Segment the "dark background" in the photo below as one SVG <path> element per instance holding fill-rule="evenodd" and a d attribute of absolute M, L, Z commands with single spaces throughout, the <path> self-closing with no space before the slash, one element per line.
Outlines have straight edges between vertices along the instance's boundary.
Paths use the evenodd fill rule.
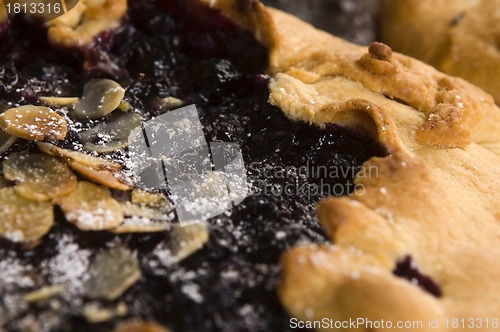
<path fill-rule="evenodd" d="M 285 10 L 294 14 L 304 20 L 309 22 L 318 28 L 329 32 L 355 43 L 367 45 L 376 39 L 376 11 L 380 0 L 261 0 L 264 4 Z"/>

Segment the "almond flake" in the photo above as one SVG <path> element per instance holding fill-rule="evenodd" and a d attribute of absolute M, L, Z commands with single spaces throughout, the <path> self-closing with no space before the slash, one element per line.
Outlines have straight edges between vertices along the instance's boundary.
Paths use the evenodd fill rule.
<path fill-rule="evenodd" d="M 111 196 L 106 190 L 94 184 L 80 180 L 78 184 L 77 189 L 68 195 L 56 198 L 56 203 L 60 206 L 67 220 L 75 224 L 79 228 L 83 230 L 87 230 L 100 231 L 115 228 L 123 222 L 123 212 L 120 204 L 115 200 Z"/>
<path fill-rule="evenodd" d="M 3 172 L 6 179 L 16 183 L 14 190 L 20 195 L 28 199 L 40 201 L 48 201 L 58 196 L 65 195 L 76 189 L 77 183 L 77 179 L 66 164 L 55 158 L 41 154 L 25 154 L 15 153 L 8 156 L 3 165 Z"/>
<path fill-rule="evenodd" d="M 101 299 L 114 300 L 120 296 L 141 277 L 138 259 L 125 247 L 118 246 L 101 253 L 96 259 L 92 267 L 91 276 L 86 286 L 86 292 L 89 297 L 96 299 Z"/>
<path fill-rule="evenodd" d="M 74 170 L 90 181 L 107 186 L 107 187 L 119 190 L 131 190 L 134 186 L 133 180 L 122 173 L 123 166 L 121 164 L 85 154 L 80 152 L 63 149 L 48 143 L 39 142 L 38 145 L 41 151 L 47 154 L 61 158 Z"/>
<path fill-rule="evenodd" d="M 35 242 L 48 233 L 53 224 L 54 220 L 53 205 L 49 203 L 29 200 L 18 195 L 13 188 L 4 188 L 0 190 L 0 211 L 2 211 L 2 215 L 0 223 L 0 235 L 14 242 Z"/>
<path fill-rule="evenodd" d="M 75 117 L 82 119 L 88 118 L 89 119 L 99 119 L 110 113 L 119 107 L 125 94 L 125 89 L 116 82 L 108 79 L 94 79 L 85 84 L 83 92 L 83 96 L 76 105 L 74 111 Z"/>
<path fill-rule="evenodd" d="M 53 141 L 64 139 L 67 133 L 67 124 L 63 117 L 57 113 L 46 107 L 29 105 L 9 109 L 0 115 L 0 128 L 9 134 L 13 136 L 28 140 Z"/>

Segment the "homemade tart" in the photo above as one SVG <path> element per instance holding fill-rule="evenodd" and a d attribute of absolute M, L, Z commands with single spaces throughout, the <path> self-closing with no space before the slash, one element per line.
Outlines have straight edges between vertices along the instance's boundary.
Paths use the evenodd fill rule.
<path fill-rule="evenodd" d="M 0 48 L 0 95 L 2 115 L 2 172 L 8 179 L 1 179 L 2 211 L 12 211 L 3 215 L 1 232 L 8 240 L 0 240 L 0 294 L 4 300 L 0 304 L 0 323 L 6 330 L 39 331 L 106 331 L 136 327 L 133 322 L 142 318 L 148 327 L 155 322 L 176 331 L 236 331 L 290 331 L 289 318 L 276 296 L 280 254 L 297 242 L 325 242 L 326 238 L 315 217 L 314 205 L 320 198 L 331 195 L 319 186 L 323 182 L 346 194 L 352 189 L 352 178 L 362 163 L 372 156 L 384 156 L 385 150 L 364 133 L 332 125 L 323 128 L 287 119 L 280 110 L 268 104 L 267 50 L 226 18 L 196 1 L 152 1 L 130 2 L 120 25 L 95 36 L 92 42 L 67 46 L 56 44 L 38 18 L 15 16 L 5 23 Z M 172 109 L 196 103 L 207 141 L 238 142 L 248 167 L 253 194 L 230 211 L 204 223 L 179 228 L 166 191 L 126 188 L 135 187 L 125 138 L 132 128 Z M 335 176 L 286 171 L 313 164 L 345 169 Z M 293 188 L 291 195 L 278 192 L 284 186 Z M 88 106 L 101 99 L 96 108 Z"/>
<path fill-rule="evenodd" d="M 127 88 L 116 109 L 110 115 L 98 114 L 97 125 L 111 122 L 122 107 L 126 114 L 140 114 L 142 122 L 173 107 L 170 97 L 197 104 L 208 141 L 235 139 L 242 147 L 255 188 L 264 190 L 248 198 L 230 213 L 210 220 L 208 243 L 198 231 L 184 242 L 206 246 L 196 253 L 173 255 L 175 244 L 184 241 L 171 218 L 169 234 L 120 235 L 82 232 L 64 222 L 57 222 L 37 247 L 27 251 L 8 241 L 0 249 L 12 273 L 1 277 L 9 287 L 0 287 L 1 294 L 18 306 L 0 308 L 7 312 L 6 328 L 16 330 L 34 326 L 41 330 L 110 330 L 124 313 L 122 304 L 129 308 L 128 315 L 154 320 L 176 331 L 289 331 L 290 324 L 273 295 L 278 269 L 276 262 L 283 250 L 302 242 L 284 255 L 279 297 L 290 315 L 302 320 L 363 318 L 396 322 L 441 319 L 442 331 L 445 318 L 499 318 L 500 306 L 497 300 L 500 273 L 494 267 L 500 251 L 495 245 L 499 219 L 500 111 L 491 96 L 462 80 L 444 75 L 418 61 L 392 52 L 388 46 L 375 42 L 368 48 L 354 45 L 318 30 L 292 16 L 252 0 L 200 1 L 251 33 L 268 51 L 225 19 L 196 2 L 165 1 L 130 2 L 124 24 L 113 33 L 98 34 L 90 44 L 73 46 L 74 58 L 56 51 L 29 62 L 26 52 L 46 47 L 43 41 L 30 38 L 16 49 L 18 56 L 2 59 L 3 87 L 0 99 L 16 107 L 9 109 L 15 119 L 21 105 L 32 104 L 39 112 L 41 104 L 81 95 L 92 78 L 111 78 Z M 99 196 L 126 205 L 153 201 L 143 196 L 168 194 L 160 192 L 137 192 L 129 196 L 125 186 L 110 191 L 91 183 L 99 181 L 110 189 L 117 185 L 134 186 L 119 176 L 118 183 L 96 171 L 123 171 L 102 161 L 123 163 L 127 155 L 120 149 L 83 158 L 78 132 L 96 124 L 80 120 L 70 107 L 51 107 L 68 122 L 66 139 L 58 140 L 64 129 L 41 138 L 56 145 L 30 142 L 40 137 L 22 136 L 2 156 L 18 153 L 6 159 L 19 180 L 2 190 L 4 205 L 11 199 L 23 200 L 50 215 L 52 201 L 62 207 L 57 218 L 73 221 L 64 207 Z M 322 182 L 347 185 L 351 179 L 292 175 L 272 180 L 267 176 L 284 166 L 299 166 L 315 164 L 358 170 L 355 182 L 366 190 L 323 200 L 318 207 L 319 221 L 333 244 L 327 244 L 312 215 L 314 202 L 330 193 L 267 195 L 264 188 L 302 181 L 310 190 Z M 26 176 L 19 153 L 26 153 L 42 165 L 52 162 L 68 173 L 56 199 L 46 199 L 45 179 L 26 191 L 45 194 L 44 199 L 25 198 Z M 65 290 L 48 288 L 55 300 L 42 304 L 32 292 L 28 307 L 16 294 L 60 284 Z M 16 22 L 5 46 L 1 50 L 12 48 L 15 33 L 22 33 L 22 21 Z M 96 318 L 95 312 L 106 311 L 109 319 Z M 75 181 L 65 163 L 80 175 Z M 116 285 L 108 285 L 106 275 L 117 279 Z M 495 330 L 495 325 L 483 326 L 477 330 Z M 20 274 L 26 276 L 22 283 L 13 279 Z M 79 229 L 87 227 L 76 220 Z M 92 140 L 93 145 L 108 143 Z M 74 268 L 72 275 L 62 272 Z"/>
<path fill-rule="evenodd" d="M 444 0 L 433 1 L 395 0 L 384 0 L 380 10 L 383 14 L 380 21 L 381 39 L 397 51 L 414 57 L 432 65 L 442 71 L 451 75 L 461 77 L 482 88 L 494 96 L 496 103 L 500 103 L 500 85 L 497 78 L 500 74 L 500 31 L 498 27 L 500 16 L 498 9 L 500 5 L 500 1 L 496 0 L 481 1 L 469 0 L 448 1 Z"/>

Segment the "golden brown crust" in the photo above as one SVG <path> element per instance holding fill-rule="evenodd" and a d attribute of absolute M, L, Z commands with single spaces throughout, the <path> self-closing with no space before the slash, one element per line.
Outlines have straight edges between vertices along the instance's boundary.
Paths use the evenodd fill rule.
<path fill-rule="evenodd" d="M 388 59 L 381 60 L 371 54 L 363 47 L 354 45 L 319 31 L 284 13 L 274 10 L 275 27 L 291 26 L 283 31 L 280 27 L 274 34 L 279 41 L 278 45 L 272 49 L 271 57 L 272 71 L 280 73 L 271 87 L 271 103 L 275 104 L 275 98 L 304 98 L 303 88 L 310 91 L 307 97 L 314 95 L 313 91 L 320 92 L 321 101 L 311 100 L 316 104 L 308 105 L 302 101 L 308 112 L 300 112 L 302 117 L 292 116 L 298 119 L 314 122 L 319 122 L 314 119 L 319 108 L 331 101 L 345 101 L 353 97 L 353 93 L 362 96 L 367 93 L 373 93 L 402 101 L 421 113 L 428 122 L 434 122 L 436 111 L 440 109 L 447 127 L 455 128 L 463 126 L 459 132 L 451 130 L 434 130 L 435 126 L 424 124 L 421 130 L 429 134 L 418 135 L 422 142 L 434 146 L 436 141 L 445 143 L 440 145 L 446 147 L 464 147 L 471 141 L 481 144 L 490 145 L 498 144 L 500 137 L 498 126 L 500 122 L 500 112 L 489 95 L 467 83 L 459 79 L 449 77 L 432 69 L 411 58 L 396 53 Z M 440 104 L 448 104 L 456 107 L 449 110 L 454 114 L 444 116 Z M 362 85 L 358 88 L 352 87 L 350 93 L 344 93 L 340 87 L 350 86 L 354 82 Z M 281 89 L 293 88 L 299 90 L 292 96 L 280 93 Z M 292 76 L 298 71 L 307 73 L 308 78 L 306 83 L 302 77 Z M 438 141 L 435 137 L 442 133 Z M 312 34 L 316 38 L 307 38 Z"/>
<path fill-rule="evenodd" d="M 388 149 L 390 156 L 371 159 L 364 164 L 364 170 L 375 169 L 358 175 L 355 181 L 365 188 L 365 192 L 339 198 L 329 198 L 319 204 L 318 211 L 320 222 L 334 243 L 330 246 L 307 246 L 293 249 L 283 256 L 283 275 L 279 293 L 282 302 L 292 316 L 305 320 L 328 318 L 339 320 L 361 317 L 377 320 L 420 320 L 471 317 L 492 318 L 500 316 L 499 292 L 500 274 L 494 263 L 500 258 L 497 236 L 500 226 L 500 199 L 497 192 L 500 187 L 500 110 L 488 94 L 460 79 L 449 77 L 414 59 L 391 52 L 385 45 L 375 44 L 369 48 L 356 46 L 320 31 L 285 13 L 256 4 L 249 10 L 236 10 L 236 0 L 205 0 L 213 7 L 221 9 L 238 22 L 247 22 L 250 16 L 253 24 L 240 24 L 252 30 L 258 25 L 258 37 L 269 45 L 272 80 L 270 87 L 270 102 L 281 108 L 288 117 L 318 124 L 333 123 L 363 127 Z M 439 298 L 392 274 L 397 262 L 410 255 L 421 272 L 433 279 L 441 288 L 443 296 Z M 484 326 L 476 330 L 487 331 L 495 329 Z M 440 331 L 452 331 L 442 325 Z"/>
<path fill-rule="evenodd" d="M 396 50 L 422 60 L 449 74 L 462 77 L 482 88 L 493 95 L 496 101 L 500 104 L 500 85 L 497 78 L 500 74 L 500 32 L 498 25 L 500 18 L 500 12 L 496 9 L 500 7 L 500 0 L 458 0 L 454 1 L 440 0 L 385 0 L 382 7 L 381 32 L 382 39 Z"/>
<path fill-rule="evenodd" d="M 127 8 L 127 0 L 80 0 L 74 8 L 64 15 L 47 23 L 49 27 L 48 34 L 49 41 L 55 45 L 65 47 L 76 47 L 85 45 L 91 43 L 95 36 L 105 31 L 117 28 L 126 12 Z"/>

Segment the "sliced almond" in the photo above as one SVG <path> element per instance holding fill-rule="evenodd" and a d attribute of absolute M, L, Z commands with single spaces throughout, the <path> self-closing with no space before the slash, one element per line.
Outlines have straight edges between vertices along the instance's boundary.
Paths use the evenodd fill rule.
<path fill-rule="evenodd" d="M 127 112 L 131 110 L 132 109 L 132 105 L 127 101 L 123 100 L 122 101 L 118 107 L 118 109 L 124 112 Z"/>
<path fill-rule="evenodd" d="M 92 267 L 91 276 L 86 285 L 86 293 L 90 298 L 113 300 L 117 298 L 121 295 L 140 278 L 141 274 L 139 263 L 136 257 L 125 247 L 118 246 L 100 254 L 96 259 Z"/>
<path fill-rule="evenodd" d="M 134 187 L 134 183 L 132 179 L 128 177 L 122 172 L 123 166 L 118 163 L 106 160 L 102 158 L 91 156 L 80 152 L 63 149 L 51 144 L 38 142 L 38 145 L 41 151 L 50 155 L 59 157 L 66 161 L 69 166 L 88 180 L 107 186 L 107 187 L 119 190 L 129 190 Z"/>
<path fill-rule="evenodd" d="M 174 218 L 168 214 L 169 211 L 151 208 L 131 203 L 132 202 L 126 202 L 121 204 L 126 217 L 121 225 L 112 230 L 112 232 L 117 234 L 130 233 L 147 233 L 160 232 L 169 230 L 172 226 L 171 222 Z"/>
<path fill-rule="evenodd" d="M 77 184 L 77 179 L 66 164 L 56 158 L 40 154 L 25 154 L 15 153 L 8 156 L 3 165 L 3 173 L 6 179 L 16 183 L 14 190 L 20 195 L 28 199 L 40 201 L 48 201 L 56 197 L 68 194 L 76 188 Z"/>
<path fill-rule="evenodd" d="M 46 286 L 31 292 L 24 295 L 24 300 L 29 303 L 39 302 L 43 302 L 48 300 L 61 294 L 65 290 L 65 286 L 63 285 L 53 285 L 51 286 Z"/>
<path fill-rule="evenodd" d="M 165 231 L 171 229 L 172 225 L 171 223 L 174 219 L 174 215 L 170 213 L 174 207 L 162 193 L 149 192 L 139 189 L 135 189 L 130 194 L 131 201 L 122 202 L 122 207 L 126 217 L 123 224 L 111 231 L 118 234 L 125 233 L 148 233 Z"/>
<path fill-rule="evenodd" d="M 153 108 L 161 111 L 165 111 L 182 106 L 185 102 L 180 99 L 174 97 L 168 96 L 170 97 L 160 98 L 154 99 L 151 104 L 151 108 L 152 106 Z"/>
<path fill-rule="evenodd" d="M 172 255 L 172 263 L 177 263 L 188 257 L 200 249 L 208 241 L 209 235 L 207 224 L 203 222 L 198 223 L 182 227 L 177 225 L 172 228 L 171 235 L 171 239 L 169 243 L 169 247 Z"/>
<path fill-rule="evenodd" d="M 140 218 L 153 220 L 160 221 L 167 221 L 168 219 L 166 215 L 169 211 L 167 211 L 160 209 L 156 209 L 143 206 L 129 202 L 123 202 L 122 205 L 124 213 L 126 216 L 134 218 Z"/>
<path fill-rule="evenodd" d="M 86 131 L 81 132 L 78 136 L 80 140 L 84 145 L 84 149 L 88 151 L 94 151 L 99 153 L 112 152 L 126 147 L 129 143 L 129 137 L 133 130 L 141 125 L 141 116 L 136 113 L 124 113 L 119 115 L 119 117 L 112 121 L 108 122 L 103 122 L 92 128 Z"/>
<path fill-rule="evenodd" d="M 82 313 L 85 318 L 89 322 L 93 324 L 101 323 L 109 321 L 117 317 L 122 317 L 128 314 L 128 310 L 127 305 L 123 302 L 118 303 L 115 308 L 103 307 L 101 304 L 93 302 L 85 305 L 82 309 Z"/>
<path fill-rule="evenodd" d="M 123 167 L 121 164 L 114 162 L 101 158 L 89 155 L 81 152 L 68 150 L 61 148 L 49 143 L 43 142 L 36 142 L 41 151 L 52 156 L 56 156 L 66 160 L 72 160 L 79 163 L 99 169 L 105 169 L 111 171 L 120 171 Z"/>
<path fill-rule="evenodd" d="M 38 97 L 38 99 L 46 105 L 54 107 L 73 107 L 79 102 L 79 98 L 77 97 L 59 97 L 45 96 Z"/>
<path fill-rule="evenodd" d="M 67 134 L 67 124 L 63 117 L 47 107 L 28 105 L 18 107 L 9 109 L 0 115 L 0 127 L 6 132 L 11 135 L 28 140 L 53 141 L 64 139 Z"/>
<path fill-rule="evenodd" d="M 172 227 L 171 223 L 163 221 L 159 222 L 154 220 L 150 218 L 144 217 L 130 216 L 132 217 L 126 217 L 121 225 L 111 230 L 112 233 L 119 234 L 144 233 L 155 233 L 167 231 Z"/>
<path fill-rule="evenodd" d="M 77 172 L 84 177 L 93 182 L 101 184 L 111 188 L 124 191 L 133 189 L 134 185 L 133 181 L 120 172 L 114 171 L 110 171 L 106 169 L 101 169 L 93 167 L 77 162 L 73 160 L 69 160 L 68 165 Z"/>
<path fill-rule="evenodd" d="M 73 192 L 66 196 L 58 197 L 55 202 L 61 207 L 67 220 L 75 224 L 79 228 L 83 230 L 87 230 L 100 231 L 115 228 L 123 222 L 123 212 L 119 203 L 110 196 L 109 192 L 94 184 L 85 181 L 81 181 Z"/>
<path fill-rule="evenodd" d="M 128 322 L 123 323 L 116 327 L 112 332 L 169 332 L 171 331 L 155 323 L 151 322 L 137 320 L 133 320 Z"/>
<path fill-rule="evenodd" d="M 33 242 L 38 240 L 48 233 L 53 224 L 54 220 L 53 205 L 49 203 L 29 200 L 18 195 L 13 188 L 4 188 L 0 190 L 0 210 L 2 214 L 0 221 L 0 235 L 14 242 Z"/>
<path fill-rule="evenodd" d="M 50 143 L 44 142 L 36 142 L 37 145 L 41 151 L 42 152 L 46 154 L 51 156 L 55 156 L 59 157 L 59 155 L 57 153 L 58 147 Z"/>
<path fill-rule="evenodd" d="M 155 192 L 150 192 L 140 189 L 134 189 L 131 193 L 131 202 L 135 204 L 143 205 L 149 207 L 158 208 L 162 208 L 164 207 L 169 210 L 172 206 L 165 195 Z"/>
<path fill-rule="evenodd" d="M 75 106 L 74 113 L 75 117 L 82 119 L 96 119 L 101 118 L 118 108 L 124 97 L 125 93 L 125 89 L 116 82 L 108 79 L 94 79 L 85 84 L 82 97 Z"/>

